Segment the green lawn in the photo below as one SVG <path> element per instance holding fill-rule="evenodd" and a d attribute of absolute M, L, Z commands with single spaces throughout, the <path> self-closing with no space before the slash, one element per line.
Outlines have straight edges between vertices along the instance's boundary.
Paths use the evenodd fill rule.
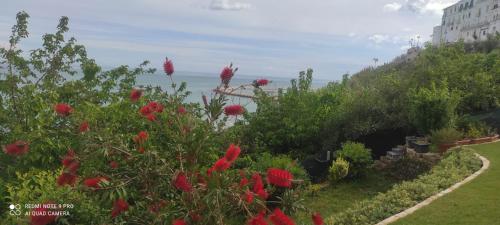
<path fill-rule="evenodd" d="M 318 192 L 316 196 L 307 196 L 304 203 L 305 207 L 313 212 L 320 212 L 324 219 L 332 215 L 340 212 L 352 206 L 354 203 L 373 197 L 380 192 L 385 192 L 396 182 L 384 176 L 379 172 L 371 171 L 366 177 L 354 180 L 350 180 L 334 185 L 329 185 Z M 299 213 L 296 217 L 297 224 L 311 224 L 311 219 L 310 214 L 304 213 Z"/>
<path fill-rule="evenodd" d="M 394 225 L 466 225 L 491 225 L 500 224 L 500 142 L 481 145 L 471 147 L 490 161 L 490 168 L 478 177 L 469 183 L 435 201 L 429 205 L 420 209 L 413 214 L 394 223 Z"/>

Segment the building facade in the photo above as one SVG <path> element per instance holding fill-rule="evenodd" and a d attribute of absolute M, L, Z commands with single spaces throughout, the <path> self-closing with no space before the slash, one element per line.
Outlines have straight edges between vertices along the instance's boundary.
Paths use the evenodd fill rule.
<path fill-rule="evenodd" d="M 441 25 L 434 27 L 432 40 L 434 45 L 438 45 L 442 43 L 455 42 L 461 40 L 468 42 L 478 41 L 487 39 L 488 35 L 494 35 L 498 32 L 500 32 L 500 0 L 462 0 L 448 7 L 443 10 L 443 15 Z"/>

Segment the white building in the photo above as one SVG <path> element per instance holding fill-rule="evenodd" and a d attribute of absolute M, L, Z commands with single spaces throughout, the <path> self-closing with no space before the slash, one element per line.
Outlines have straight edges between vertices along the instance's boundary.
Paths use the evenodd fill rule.
<path fill-rule="evenodd" d="M 434 27 L 432 40 L 434 45 L 439 45 L 440 43 L 455 42 L 463 39 L 466 42 L 472 42 L 478 40 L 485 40 L 489 34 L 495 34 L 500 31 L 500 0 L 462 0 L 444 9 L 444 12 L 441 25 Z"/>

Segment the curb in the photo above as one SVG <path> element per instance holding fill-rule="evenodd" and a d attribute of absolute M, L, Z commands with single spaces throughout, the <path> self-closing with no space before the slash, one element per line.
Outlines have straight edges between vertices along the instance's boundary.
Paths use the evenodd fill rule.
<path fill-rule="evenodd" d="M 390 217 L 389 217 L 378 223 L 375 225 L 386 225 L 392 223 L 413 213 L 417 210 L 429 204 L 435 200 L 451 192 L 474 179 L 488 169 L 490 165 L 490 161 L 477 153 L 475 153 L 477 157 L 481 160 L 483 165 L 480 169 L 469 176 L 463 180 L 440 192 L 428 198 L 414 206 L 403 211 Z M 469 146 L 478 145 L 482 145 L 480 144 L 474 144 L 470 145 L 464 145 L 452 148 L 454 149 Z M 500 141 L 500 139 L 492 142 L 486 143 L 481 144 L 487 144 L 494 143 Z"/>

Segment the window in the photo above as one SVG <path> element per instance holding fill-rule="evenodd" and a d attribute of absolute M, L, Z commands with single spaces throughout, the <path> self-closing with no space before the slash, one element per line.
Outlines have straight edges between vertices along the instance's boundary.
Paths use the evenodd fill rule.
<path fill-rule="evenodd" d="M 486 36 L 486 30 L 484 30 L 483 33 L 484 36 Z"/>
<path fill-rule="evenodd" d="M 498 4 L 495 4 L 493 7 L 493 9 L 497 9 L 498 8 Z"/>

